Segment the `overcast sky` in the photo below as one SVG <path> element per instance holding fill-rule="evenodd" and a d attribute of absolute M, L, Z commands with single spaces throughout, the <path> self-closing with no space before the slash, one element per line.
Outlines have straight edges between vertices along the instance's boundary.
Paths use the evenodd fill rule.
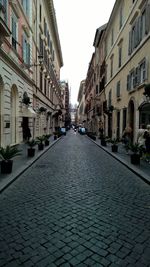
<path fill-rule="evenodd" d="M 54 0 L 54 4 L 59 34 L 61 46 L 64 65 L 61 69 L 60 76 L 61 80 L 65 80 L 68 81 L 71 92 L 71 103 L 73 104 L 77 103 L 77 97 L 80 84 L 81 80 L 85 79 L 87 72 L 89 63 L 91 59 L 92 54 L 94 51 L 93 43 L 97 27 L 98 28 L 108 22 L 109 18 L 115 2 L 115 0 Z"/>

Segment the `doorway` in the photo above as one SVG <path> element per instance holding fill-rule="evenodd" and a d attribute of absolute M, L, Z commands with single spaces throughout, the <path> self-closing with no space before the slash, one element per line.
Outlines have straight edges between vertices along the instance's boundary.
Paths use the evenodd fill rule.
<path fill-rule="evenodd" d="M 22 125 L 23 135 L 23 141 L 26 141 L 27 139 L 27 130 L 29 127 L 29 121 L 28 117 L 23 117 Z"/>
<path fill-rule="evenodd" d="M 129 126 L 130 126 L 132 130 L 131 140 L 133 143 L 134 135 L 134 117 L 135 111 L 134 104 L 133 100 L 130 100 L 128 110 L 128 118 Z"/>

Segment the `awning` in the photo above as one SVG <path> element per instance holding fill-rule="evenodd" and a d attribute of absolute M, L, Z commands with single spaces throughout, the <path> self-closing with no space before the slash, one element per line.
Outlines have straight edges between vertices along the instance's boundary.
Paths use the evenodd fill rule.
<path fill-rule="evenodd" d="M 30 107 L 23 107 L 22 112 L 22 116 L 25 117 L 36 117 L 36 112 Z"/>

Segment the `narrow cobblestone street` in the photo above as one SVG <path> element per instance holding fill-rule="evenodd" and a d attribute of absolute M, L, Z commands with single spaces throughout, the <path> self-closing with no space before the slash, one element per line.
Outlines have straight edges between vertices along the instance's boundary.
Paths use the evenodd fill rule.
<path fill-rule="evenodd" d="M 147 184 L 108 154 L 97 146 L 86 137 L 69 131 L 57 144 L 50 149 L 23 174 L 17 180 L 1 193 L 0 202 L 0 266 L 14 267 L 21 266 L 51 267 L 62 266 L 67 267 L 75 266 L 88 267 L 102 266 L 121 267 L 125 266 L 136 267 L 146 267 L 150 266 L 150 194 L 149 185 Z"/>

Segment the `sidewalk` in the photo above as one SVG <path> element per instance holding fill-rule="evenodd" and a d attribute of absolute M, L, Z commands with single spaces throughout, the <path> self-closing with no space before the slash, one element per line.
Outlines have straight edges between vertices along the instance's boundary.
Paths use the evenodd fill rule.
<path fill-rule="evenodd" d="M 27 150 L 29 146 L 27 144 L 23 143 L 19 145 L 19 149 L 21 149 L 21 156 L 18 156 L 13 159 L 13 169 L 11 174 L 1 174 L 0 172 L 0 193 L 6 188 L 15 180 L 27 169 L 36 161 L 48 150 L 56 143 L 62 138 L 58 138 L 58 139 L 54 141 L 54 137 L 52 135 L 49 140 L 50 140 L 50 145 L 43 148 L 45 149 L 41 151 L 38 150 L 38 147 L 36 147 L 36 149 L 35 156 L 31 158 L 29 157 L 27 157 Z"/>
<path fill-rule="evenodd" d="M 125 149 L 123 144 L 121 143 L 118 144 L 118 151 L 117 153 L 111 152 L 111 143 L 107 143 L 107 145 L 106 147 L 102 146 L 100 141 L 97 137 L 96 140 L 97 141 L 92 140 L 91 138 L 87 137 L 88 138 L 94 143 L 102 149 L 112 156 L 117 160 L 120 162 L 133 172 L 147 183 L 150 184 L 150 164 L 147 162 L 141 159 L 140 164 L 141 165 L 134 165 L 130 163 L 130 152 L 128 155 Z"/>

